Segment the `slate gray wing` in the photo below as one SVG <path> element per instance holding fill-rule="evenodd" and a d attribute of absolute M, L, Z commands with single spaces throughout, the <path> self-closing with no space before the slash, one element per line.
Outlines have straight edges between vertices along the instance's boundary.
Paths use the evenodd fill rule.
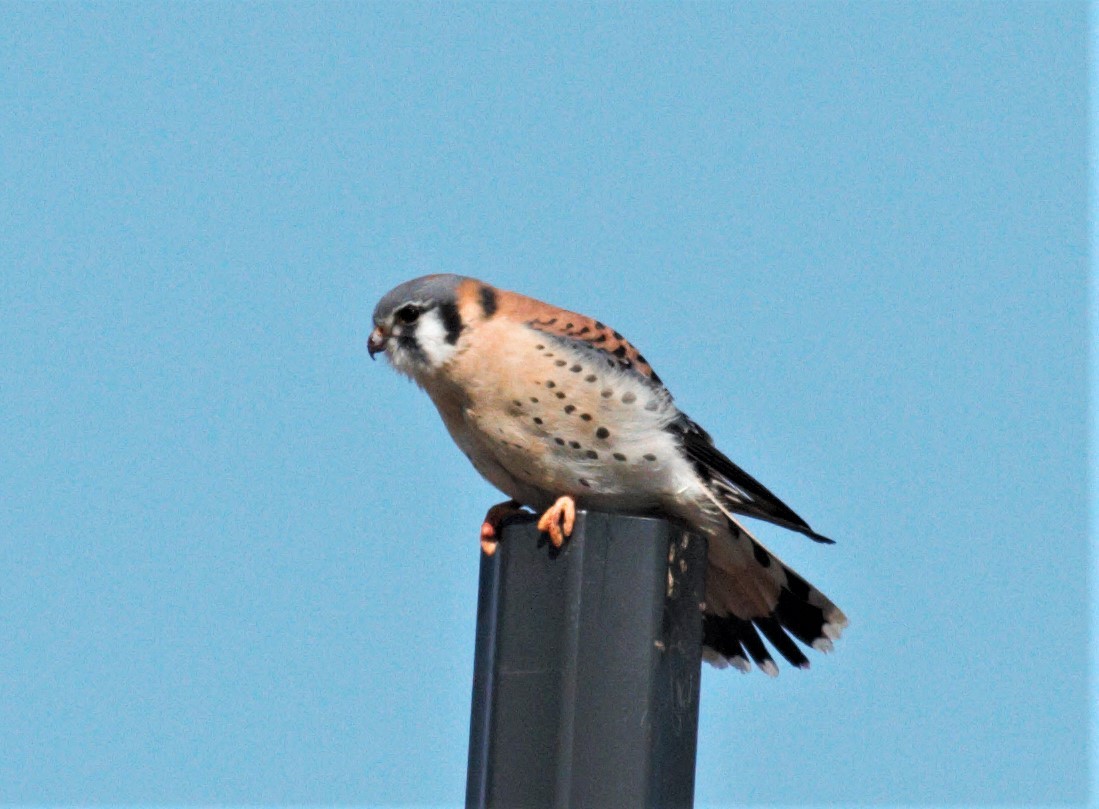
<path fill-rule="evenodd" d="M 717 449 L 708 433 L 682 412 L 679 418 L 667 428 L 677 435 L 686 456 L 712 493 L 732 511 L 770 522 L 801 533 L 818 542 L 832 545 L 834 541 L 817 533 L 798 515 L 762 484 L 734 463 Z"/>

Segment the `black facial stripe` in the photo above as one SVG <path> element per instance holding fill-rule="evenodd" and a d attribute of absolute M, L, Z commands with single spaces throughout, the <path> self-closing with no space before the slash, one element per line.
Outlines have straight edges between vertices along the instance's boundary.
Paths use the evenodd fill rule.
<path fill-rule="evenodd" d="M 416 361 L 422 363 L 427 363 L 427 357 L 416 339 L 415 332 L 415 323 L 410 326 L 405 326 L 401 334 L 396 338 L 401 349 L 405 351 Z"/>
<path fill-rule="evenodd" d="M 463 325 L 460 313 L 456 304 L 452 302 L 440 303 L 438 307 L 446 333 L 446 342 L 451 345 L 455 345 L 464 326 Z"/>
<path fill-rule="evenodd" d="M 481 307 L 485 318 L 491 318 L 497 309 L 497 299 L 495 291 L 491 287 L 485 286 L 481 286 L 479 290 Z"/>

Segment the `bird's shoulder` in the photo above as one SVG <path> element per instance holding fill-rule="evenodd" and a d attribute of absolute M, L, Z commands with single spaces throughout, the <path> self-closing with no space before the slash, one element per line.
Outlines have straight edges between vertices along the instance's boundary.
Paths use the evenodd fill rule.
<path fill-rule="evenodd" d="M 641 352 L 620 333 L 604 323 L 586 315 L 563 309 L 517 293 L 494 289 L 494 312 L 517 325 L 543 336 L 553 345 L 578 353 L 582 356 L 597 358 L 609 367 L 635 375 L 652 386 L 663 388 L 663 382 Z"/>

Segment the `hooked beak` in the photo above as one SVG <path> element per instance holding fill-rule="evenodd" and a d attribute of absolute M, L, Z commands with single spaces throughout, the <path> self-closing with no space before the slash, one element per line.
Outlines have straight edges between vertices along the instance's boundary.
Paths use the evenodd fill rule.
<path fill-rule="evenodd" d="M 368 340 L 368 352 L 372 361 L 377 353 L 384 351 L 386 344 L 388 338 L 381 326 L 377 326 L 372 332 Z"/>

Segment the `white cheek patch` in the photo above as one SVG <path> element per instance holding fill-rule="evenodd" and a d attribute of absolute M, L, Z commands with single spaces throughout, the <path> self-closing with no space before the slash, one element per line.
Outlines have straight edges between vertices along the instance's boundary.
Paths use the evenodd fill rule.
<path fill-rule="evenodd" d="M 456 345 L 447 342 L 447 331 L 437 310 L 434 309 L 425 313 L 418 322 L 415 334 L 417 342 L 426 357 L 431 367 L 439 367 L 449 360 L 456 351 Z"/>

